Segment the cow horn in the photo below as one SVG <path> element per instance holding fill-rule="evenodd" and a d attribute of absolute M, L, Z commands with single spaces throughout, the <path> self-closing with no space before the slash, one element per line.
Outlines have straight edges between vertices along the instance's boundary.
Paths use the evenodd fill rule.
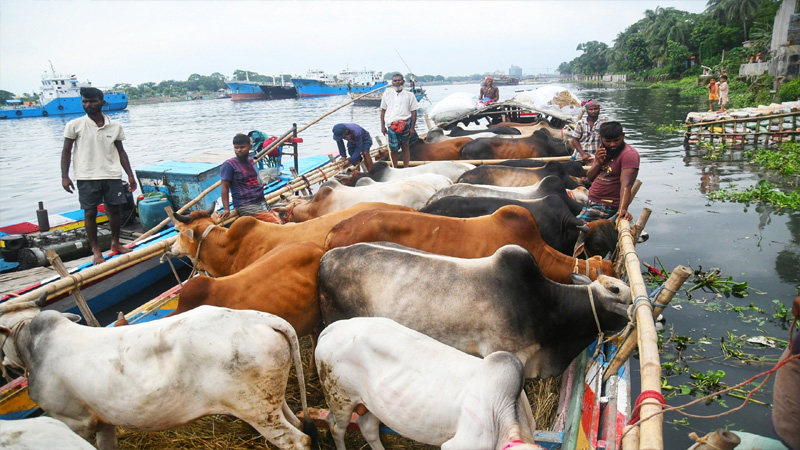
<path fill-rule="evenodd" d="M 210 217 L 216 210 L 216 202 L 215 202 L 205 211 Z"/>
<path fill-rule="evenodd" d="M 613 251 L 614 250 L 610 251 L 605 255 L 603 259 L 607 260 L 611 260 L 612 259 Z"/>
<path fill-rule="evenodd" d="M 577 228 L 584 233 L 587 233 L 587 235 L 590 231 L 590 229 L 588 225 L 584 224 L 585 225 L 578 226 Z"/>
<path fill-rule="evenodd" d="M 46 293 L 41 294 L 39 298 L 33 302 L 36 306 L 40 308 L 43 307 L 46 301 L 48 296 L 48 292 L 44 292 Z"/>
<path fill-rule="evenodd" d="M 173 215 L 175 219 L 176 220 L 182 223 L 189 223 L 193 220 L 190 216 L 181 214 L 176 212 Z"/>

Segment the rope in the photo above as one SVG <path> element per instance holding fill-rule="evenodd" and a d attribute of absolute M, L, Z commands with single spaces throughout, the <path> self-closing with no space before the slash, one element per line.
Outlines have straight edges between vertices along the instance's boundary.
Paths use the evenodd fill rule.
<path fill-rule="evenodd" d="M 207 236 L 214 227 L 216 227 L 216 224 L 209 224 L 199 239 L 196 253 L 193 262 L 192 271 L 187 279 L 192 278 L 195 274 L 199 273 L 197 267 L 197 263 L 199 260 L 199 256 L 202 244 Z"/>
<path fill-rule="evenodd" d="M 166 261 L 167 261 L 170 266 L 173 273 L 179 285 L 183 286 L 183 282 L 182 281 L 177 273 L 177 271 L 174 266 L 171 259 L 172 253 L 170 252 L 165 252 L 161 257 L 159 261 L 162 265 L 166 259 Z"/>
<path fill-rule="evenodd" d="M 664 409 L 665 405 L 665 399 L 663 395 L 659 392 L 654 390 L 648 390 L 642 392 L 638 397 L 635 403 L 630 421 L 629 420 L 628 425 L 631 425 L 640 421 L 640 417 L 639 412 L 642 405 L 645 400 L 652 399 L 659 401 Z"/>
<path fill-rule="evenodd" d="M 707 437 L 699 437 L 695 432 L 691 432 L 688 436 L 696 442 L 696 443 L 710 447 L 716 450 L 724 450 L 721 448 L 716 446 L 709 442 Z"/>
<path fill-rule="evenodd" d="M 753 394 L 761 389 L 770 378 L 773 373 L 789 362 L 800 358 L 800 353 L 788 357 L 778 362 L 773 368 L 761 373 L 757 374 L 746 380 L 738 384 L 697 399 L 682 405 L 671 407 L 666 407 L 660 411 L 638 420 L 629 422 L 630 428 L 622 434 L 622 438 L 635 426 L 658 415 L 671 411 L 675 411 L 687 417 L 703 419 L 709 419 L 718 418 L 738 411 L 748 404 Z M 761 377 L 765 377 L 761 383 L 748 393 L 742 405 L 727 411 L 713 415 L 705 416 L 690 414 L 680 410 L 706 400 L 742 387 Z M 790 353 L 793 351 L 792 346 L 792 336 L 794 327 L 797 320 L 795 320 L 789 331 Z"/>
<path fill-rule="evenodd" d="M 325 181 L 327 181 L 327 176 L 324 171 L 320 168 L 315 169 L 320 172 L 322 174 L 324 182 Z"/>
<path fill-rule="evenodd" d="M 359 174 L 359 170 L 357 168 L 353 173 L 351 177 L 347 179 L 347 180 L 344 184 L 349 186 L 351 181 Z"/>
<path fill-rule="evenodd" d="M 313 193 L 311 189 L 311 182 L 307 179 L 305 175 L 300 175 L 300 177 L 305 183 L 310 195 L 313 195 Z"/>
<path fill-rule="evenodd" d="M 33 318 L 26 318 L 21 320 L 12 326 L 9 334 L 4 339 L 0 347 L 0 373 L 8 382 L 12 382 L 14 380 L 9 376 L 4 364 L 2 364 L 6 357 L 4 353 L 3 348 L 7 341 L 11 339 L 17 357 L 22 361 L 22 356 L 20 352 L 17 340 L 23 326 L 31 321 Z M 24 371 L 23 377 L 28 378 L 29 372 L 27 367 L 23 367 Z"/>
<path fill-rule="evenodd" d="M 603 333 L 596 310 L 593 294 L 590 284 L 587 288 L 589 299 L 590 304 L 594 319 L 598 332 L 597 343 L 594 354 L 593 358 L 597 356 L 603 344 L 604 333 Z"/>

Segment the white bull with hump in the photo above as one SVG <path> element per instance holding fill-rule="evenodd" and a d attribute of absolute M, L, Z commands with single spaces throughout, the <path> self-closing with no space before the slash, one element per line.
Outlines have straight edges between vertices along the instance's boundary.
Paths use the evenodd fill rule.
<path fill-rule="evenodd" d="M 363 404 L 368 411 L 357 419 L 360 429 L 372 450 L 383 450 L 379 435 L 379 423 L 384 423 L 403 436 L 426 444 L 440 446 L 444 450 L 536 450 L 542 448 L 532 443 L 531 427 L 535 427 L 532 417 L 526 414 L 530 409 L 522 392 L 524 382 L 522 362 L 509 352 L 495 352 L 482 359 L 464 353 L 386 318 L 363 317 L 337 321 L 325 328 L 320 337 L 315 355 L 318 363 L 320 380 L 326 400 L 331 409 L 329 419 L 337 450 L 345 450 L 344 437 L 352 412 Z"/>
<path fill-rule="evenodd" d="M 40 312 L 37 303 L 27 302 L 0 306 L 0 346 L 8 364 L 29 371 L 29 397 L 53 417 L 62 421 L 87 440 L 96 432 L 97 447 L 102 450 L 117 449 L 115 425 L 143 431 L 158 431 L 178 427 L 200 417 L 212 414 L 231 414 L 248 423 L 280 449 L 310 449 L 311 438 L 299 430 L 301 423 L 291 412 L 284 398 L 290 368 L 294 360 L 300 387 L 302 408 L 306 409 L 305 389 L 296 334 L 285 320 L 267 313 L 203 306 L 177 316 L 137 325 L 117 328 L 93 328 L 73 323 L 79 316 L 51 311 Z"/>

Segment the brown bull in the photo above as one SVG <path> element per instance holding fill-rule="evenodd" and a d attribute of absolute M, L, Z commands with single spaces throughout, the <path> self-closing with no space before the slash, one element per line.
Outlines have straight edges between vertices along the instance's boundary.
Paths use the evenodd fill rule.
<path fill-rule="evenodd" d="M 434 161 L 459 160 L 459 151 L 462 146 L 473 140 L 468 137 L 462 137 L 434 143 L 426 143 L 419 138 L 410 144 L 410 161 Z"/>
<path fill-rule="evenodd" d="M 216 220 L 203 211 L 196 211 L 187 216 L 176 214 L 176 229 L 180 232 L 172 248 L 173 254 L 191 257 L 199 270 L 203 270 L 215 277 L 227 276 L 240 271 L 280 244 L 295 241 L 306 241 L 323 245 L 326 237 L 331 228 L 341 221 L 367 209 L 383 208 L 396 209 L 405 207 L 380 203 L 361 203 L 340 211 L 334 212 L 306 222 L 281 225 L 262 222 L 250 217 L 241 217 L 234 222 L 229 229 L 216 225 Z M 201 250 L 198 255 L 198 244 Z"/>
<path fill-rule="evenodd" d="M 325 242 L 325 250 L 364 242 L 386 241 L 437 254 L 462 258 L 477 258 L 491 256 L 502 246 L 512 244 L 520 245 L 533 255 L 544 274 L 553 281 L 566 284 L 572 284 L 570 273 L 584 273 L 594 280 L 599 274 L 615 276 L 612 262 L 597 256 L 586 260 L 582 260 L 562 254 L 545 243 L 541 238 L 537 224 L 529 211 L 519 206 L 512 205 L 501 208 L 491 215 L 464 219 L 430 215 L 414 212 L 390 211 L 385 210 L 367 211 L 357 214 L 333 227 Z"/>
<path fill-rule="evenodd" d="M 240 309 L 256 310 L 277 315 L 291 324 L 299 337 L 314 333 L 321 322 L 321 317 L 317 294 L 317 278 L 320 261 L 324 253 L 322 246 L 309 242 L 287 242 L 276 247 L 242 270 L 232 275 L 216 278 L 200 276 L 191 279 L 185 283 L 181 289 L 178 305 L 172 315 L 179 314 L 203 305 Z"/>
<path fill-rule="evenodd" d="M 569 156 L 571 153 L 565 142 L 559 139 L 554 139 L 545 129 L 538 129 L 530 137 L 513 139 L 493 138 L 478 138 L 462 146 L 459 152 L 459 158 L 463 160 L 498 159 L 511 159 L 545 157 L 556 157 Z"/>

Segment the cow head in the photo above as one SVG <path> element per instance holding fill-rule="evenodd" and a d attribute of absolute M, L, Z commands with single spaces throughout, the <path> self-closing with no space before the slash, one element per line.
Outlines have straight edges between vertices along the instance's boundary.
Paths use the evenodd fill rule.
<path fill-rule="evenodd" d="M 293 196 L 290 201 L 289 200 L 285 206 L 276 206 L 272 208 L 272 211 L 276 212 L 283 223 L 296 222 L 300 222 L 295 215 L 295 208 L 301 205 L 308 203 L 309 201 L 299 197 Z M 303 208 L 301 206 L 301 211 Z"/>
<path fill-rule="evenodd" d="M 174 214 L 174 222 L 178 235 L 171 249 L 172 253 L 177 256 L 187 256 L 192 259 L 195 258 L 199 242 L 201 237 L 209 225 L 216 225 L 216 214 L 210 214 L 206 211 L 195 211 L 188 215 Z"/>
<path fill-rule="evenodd" d="M 568 195 L 575 200 L 585 206 L 588 202 L 588 188 L 587 188 L 581 184 L 574 189 L 568 191 Z"/>
<path fill-rule="evenodd" d="M 624 327 L 628 322 L 628 308 L 632 300 L 629 286 L 617 278 L 601 275 L 594 281 L 581 274 L 571 274 L 573 284 L 578 285 L 586 285 L 591 289 L 593 298 L 599 319 L 604 332 L 609 331 L 614 332 Z"/>
<path fill-rule="evenodd" d="M 41 308 L 45 303 L 48 294 L 44 293 L 36 301 L 18 302 L 10 301 L 0 305 L 0 358 L 2 365 L 19 368 L 25 368 L 23 361 L 17 351 L 18 345 L 15 341 L 19 332 L 19 328 L 32 319 L 41 312 Z M 77 315 L 68 313 L 63 313 L 64 316 L 75 322 L 79 321 L 81 317 Z"/>
<path fill-rule="evenodd" d="M 589 230 L 586 234 L 584 248 L 589 256 L 600 255 L 604 256 L 614 252 L 617 246 L 618 238 L 618 232 L 614 223 L 606 219 L 601 219 L 587 223 Z"/>

